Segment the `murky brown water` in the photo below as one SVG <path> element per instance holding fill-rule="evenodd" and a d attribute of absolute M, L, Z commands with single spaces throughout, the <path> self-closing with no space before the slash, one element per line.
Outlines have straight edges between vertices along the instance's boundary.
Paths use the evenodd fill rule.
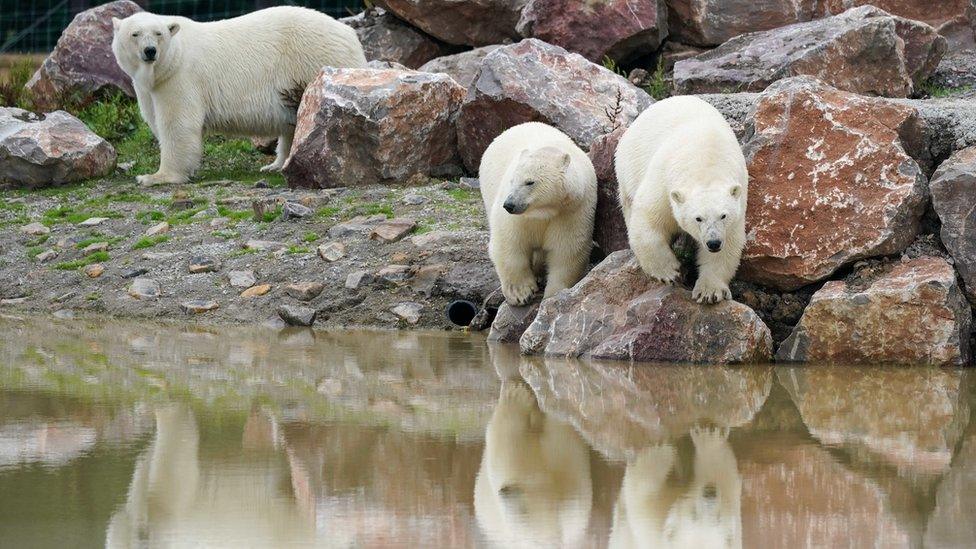
<path fill-rule="evenodd" d="M 907 547 L 976 547 L 976 426 L 970 420 L 974 392 L 969 372 L 933 369 L 640 366 L 522 358 L 511 348 L 488 348 L 481 337 L 442 334 L 273 332 L 261 329 L 202 329 L 127 322 L 30 320 L 0 317 L 0 547 L 481 547 Z"/>

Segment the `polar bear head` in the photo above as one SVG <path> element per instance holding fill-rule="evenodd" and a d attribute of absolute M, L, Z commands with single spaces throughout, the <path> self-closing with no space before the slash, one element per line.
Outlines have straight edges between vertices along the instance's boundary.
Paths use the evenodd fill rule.
<path fill-rule="evenodd" d="M 712 253 L 720 252 L 726 239 L 727 230 L 742 222 L 745 212 L 744 189 L 739 183 L 727 182 L 696 189 L 694 185 L 684 185 L 680 189 L 670 190 L 669 199 L 673 215 L 680 228 L 697 240 L 699 244 Z"/>
<path fill-rule="evenodd" d="M 540 148 L 523 150 L 517 160 L 508 182 L 507 193 L 504 197 L 503 207 L 509 214 L 543 218 L 553 216 L 567 201 L 566 179 L 571 160 L 570 154 L 555 147 L 546 146 Z"/>
<path fill-rule="evenodd" d="M 165 63 L 171 55 L 175 45 L 173 39 L 180 30 L 180 24 L 174 18 L 157 15 L 141 11 L 124 19 L 113 18 L 114 34 L 112 48 L 119 65 L 128 73 L 135 72 L 141 64 L 154 65 Z"/>

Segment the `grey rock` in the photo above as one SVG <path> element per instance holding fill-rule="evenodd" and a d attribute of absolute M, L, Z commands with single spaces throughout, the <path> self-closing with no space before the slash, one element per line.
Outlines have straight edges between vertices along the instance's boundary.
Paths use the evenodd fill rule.
<path fill-rule="evenodd" d="M 379 8 L 372 8 L 353 16 L 339 20 L 354 28 L 363 46 L 364 53 L 368 61 L 389 61 L 414 69 L 439 56 L 449 53 L 451 48 L 438 40 L 422 32 L 383 10 Z"/>
<path fill-rule="evenodd" d="M 345 283 L 345 287 L 348 289 L 357 289 L 364 285 L 367 285 L 372 282 L 373 277 L 369 272 L 360 270 L 348 274 Z"/>
<path fill-rule="evenodd" d="M 180 305 L 180 309 L 186 314 L 200 314 L 206 312 L 212 311 L 219 308 L 219 303 L 213 300 L 203 300 L 199 299 L 197 300 L 193 300 L 182 302 Z"/>
<path fill-rule="evenodd" d="M 33 222 L 23 226 L 20 229 L 22 233 L 34 236 L 40 236 L 49 234 L 51 230 L 46 226 L 38 222 Z"/>
<path fill-rule="evenodd" d="M 488 336 L 488 342 L 509 343 L 518 343 L 525 331 L 535 319 L 539 308 L 539 302 L 522 307 L 514 307 L 504 303 L 499 307 Z"/>
<path fill-rule="evenodd" d="M 309 301 L 319 296 L 325 288 L 324 284 L 317 282 L 301 282 L 299 283 L 291 284 L 285 288 L 285 293 L 292 298 L 302 301 Z"/>
<path fill-rule="evenodd" d="M 153 279 L 145 278 L 135 278 L 131 284 L 128 290 L 129 295 L 137 299 L 144 300 L 155 300 L 161 295 L 161 288 L 159 282 Z"/>
<path fill-rule="evenodd" d="M 317 311 L 311 308 L 291 305 L 282 305 L 277 308 L 277 312 L 280 318 L 287 324 L 291 326 L 312 326 L 317 315 Z"/>
<path fill-rule="evenodd" d="M 199 256 L 192 257 L 188 265 L 188 271 L 193 274 L 212 272 L 218 271 L 220 268 L 220 261 L 213 257 Z"/>
<path fill-rule="evenodd" d="M 314 213 L 310 208 L 299 203 L 289 201 L 284 204 L 281 215 L 283 220 L 301 219 L 309 216 Z"/>
<path fill-rule="evenodd" d="M 956 152 L 937 169 L 929 184 L 934 209 L 941 222 L 941 240 L 953 258 L 955 269 L 963 281 L 966 294 L 970 302 L 976 304 L 976 226 L 973 222 L 974 203 L 976 205 L 976 147 L 970 147 Z"/>
<path fill-rule="evenodd" d="M 253 270 L 233 270 L 228 272 L 228 279 L 231 286 L 237 288 L 246 289 L 256 285 L 256 276 Z"/>
<path fill-rule="evenodd" d="M 0 186 L 40 188 L 108 175 L 115 169 L 116 153 L 112 145 L 92 132 L 78 119 L 64 111 L 57 111 L 43 115 L 37 115 L 20 109 L 0 107 Z"/>
<path fill-rule="evenodd" d="M 340 242 L 330 242 L 319 246 L 318 245 L 317 251 L 318 255 L 325 261 L 334 262 L 344 257 L 346 253 L 346 246 Z"/>
<path fill-rule="evenodd" d="M 484 57 L 500 45 L 490 45 L 455 54 L 439 57 L 424 64 L 419 68 L 419 71 L 449 74 L 456 82 L 465 88 L 469 88 L 474 81 Z"/>
<path fill-rule="evenodd" d="M 416 324 L 420 319 L 423 308 L 423 304 L 412 302 L 405 302 L 394 306 L 391 310 L 393 313 L 410 324 Z"/>

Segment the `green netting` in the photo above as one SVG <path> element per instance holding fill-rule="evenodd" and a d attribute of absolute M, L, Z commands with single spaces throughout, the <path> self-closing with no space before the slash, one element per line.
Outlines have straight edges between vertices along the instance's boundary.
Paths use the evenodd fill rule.
<path fill-rule="evenodd" d="M 14 53 L 48 52 L 53 48 L 63 30 L 77 13 L 106 2 L 95 0 L 0 0 L 0 53 L 16 52 Z M 237 0 L 225 1 L 203 0 L 136 0 L 144 8 L 155 13 L 179 15 L 202 21 L 222 19 L 239 15 L 274 5 L 301 5 L 315 9 L 336 17 L 342 17 L 362 10 L 364 0 L 322 0 L 287 2 L 280 2 L 268 0 Z"/>

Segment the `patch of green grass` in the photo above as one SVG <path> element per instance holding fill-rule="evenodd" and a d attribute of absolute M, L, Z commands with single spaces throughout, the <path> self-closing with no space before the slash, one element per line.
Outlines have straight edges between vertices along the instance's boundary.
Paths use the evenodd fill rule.
<path fill-rule="evenodd" d="M 34 240 L 29 243 L 29 246 L 39 246 L 45 243 L 49 240 L 50 236 L 49 233 L 45 235 L 40 235 Z"/>
<path fill-rule="evenodd" d="M 234 210 L 222 205 L 217 205 L 217 211 L 220 216 L 228 218 L 233 221 L 240 221 L 254 217 L 253 216 L 253 210 Z"/>
<path fill-rule="evenodd" d="M 84 209 L 79 210 L 69 206 L 62 205 L 48 210 L 43 213 L 41 222 L 47 226 L 63 223 L 77 224 L 93 217 L 118 218 L 124 217 L 119 212 L 110 210 L 104 210 L 96 211 Z"/>
<path fill-rule="evenodd" d="M 238 231 L 230 230 L 224 229 L 226 230 L 218 230 L 211 233 L 213 236 L 227 240 L 241 236 Z"/>
<path fill-rule="evenodd" d="M 38 255 L 44 251 L 44 246 L 32 246 L 27 249 L 26 254 L 29 259 L 33 260 Z"/>
<path fill-rule="evenodd" d="M 135 250 L 143 249 L 152 247 L 170 240 L 170 235 L 160 234 L 162 235 L 157 235 L 140 238 L 133 246 L 132 249 Z"/>
<path fill-rule="evenodd" d="M 92 292 L 86 296 L 86 300 L 91 301 L 95 301 L 100 299 L 102 295 L 98 292 Z"/>
<path fill-rule="evenodd" d="M 657 66 L 654 72 L 650 74 L 650 79 L 649 83 L 645 85 L 644 90 L 656 100 L 662 100 L 670 96 L 670 90 L 666 80 L 666 76 L 663 58 L 659 58 Z"/>
<path fill-rule="evenodd" d="M 162 212 L 154 210 L 149 211 L 145 211 L 137 213 L 135 217 L 139 221 L 144 223 L 161 221 L 166 218 L 166 215 Z"/>
<path fill-rule="evenodd" d="M 91 264 L 108 261 L 111 258 L 107 252 L 96 252 L 83 258 L 71 261 L 58 263 L 53 267 L 58 270 L 76 270 Z"/>
<path fill-rule="evenodd" d="M 342 217 L 346 219 L 362 215 L 369 216 L 377 215 L 381 214 L 391 219 L 394 215 L 393 207 L 388 204 L 374 202 L 364 204 L 354 205 L 342 212 Z"/>
<path fill-rule="evenodd" d="M 310 243 L 317 241 L 321 237 L 316 233 L 312 232 L 308 232 L 303 235 L 301 239 L 303 242 Z"/>
<path fill-rule="evenodd" d="M 298 246 L 289 246 L 286 251 L 289 254 L 303 254 L 310 253 L 310 249 L 306 247 Z"/>
<path fill-rule="evenodd" d="M 205 210 L 206 208 L 202 207 L 198 207 L 181 211 L 171 215 L 167 218 L 167 222 L 172 226 L 189 224 L 194 222 L 193 216 L 200 212 Z"/>
<path fill-rule="evenodd" d="M 10 67 L 5 76 L 0 81 L 0 105 L 7 106 L 11 106 L 28 110 L 33 110 L 34 106 L 30 94 L 25 88 L 25 86 L 32 76 L 36 69 L 33 62 L 29 58 L 14 64 Z"/>
<path fill-rule="evenodd" d="M 316 213 L 317 216 L 323 218 L 332 218 L 338 216 L 341 211 L 341 208 L 334 206 L 327 206 L 319 209 Z"/>
<path fill-rule="evenodd" d="M 917 91 L 919 94 L 933 98 L 943 98 L 950 97 L 957 94 L 963 93 L 970 90 L 973 86 L 964 86 L 956 88 L 950 88 L 938 85 L 929 81 L 927 81 L 922 83 Z"/>
<path fill-rule="evenodd" d="M 79 242 L 75 245 L 77 249 L 83 249 L 92 244 L 100 242 L 106 242 L 111 246 L 123 240 L 123 237 L 111 237 L 107 238 L 103 235 L 96 233 L 94 235 Z"/>
<path fill-rule="evenodd" d="M 243 248 L 230 252 L 226 257 L 233 258 L 258 253 L 258 250 L 249 248 Z"/>
<path fill-rule="evenodd" d="M 471 189 L 462 187 L 446 190 L 447 194 L 457 201 L 470 201 L 480 197 L 480 192 L 474 189 Z"/>
<path fill-rule="evenodd" d="M 282 206 L 278 206 L 273 210 L 264 212 L 262 217 L 255 219 L 260 222 L 271 222 L 280 217 L 282 210 Z"/>
<path fill-rule="evenodd" d="M 104 96 L 99 100 L 84 107 L 75 115 L 98 135 L 111 142 L 117 141 L 132 134 L 142 121 L 137 103 L 119 90 Z"/>
<path fill-rule="evenodd" d="M 603 67 L 618 75 L 622 76 L 627 79 L 627 73 L 619 66 L 615 60 L 608 56 L 604 56 L 602 63 Z"/>

